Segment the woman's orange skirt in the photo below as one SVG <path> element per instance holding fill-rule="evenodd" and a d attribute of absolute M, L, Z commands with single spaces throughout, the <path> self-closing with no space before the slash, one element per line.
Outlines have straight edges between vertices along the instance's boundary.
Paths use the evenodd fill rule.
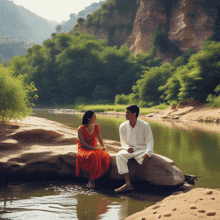
<path fill-rule="evenodd" d="M 98 148 L 95 150 L 89 150 L 82 147 L 81 146 L 78 150 L 76 165 L 76 177 L 80 176 L 79 175 L 80 169 L 84 171 L 90 172 L 89 173 L 89 178 L 92 179 L 96 179 L 98 178 L 105 173 L 109 169 L 110 163 L 110 157 L 108 153 L 99 148 Z"/>

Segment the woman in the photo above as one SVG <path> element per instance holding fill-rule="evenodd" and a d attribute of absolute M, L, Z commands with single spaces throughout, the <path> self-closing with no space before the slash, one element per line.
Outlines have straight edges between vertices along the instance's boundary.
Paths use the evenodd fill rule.
<path fill-rule="evenodd" d="M 78 128 L 78 151 L 76 163 L 76 175 L 78 178 L 80 170 L 85 170 L 89 172 L 89 181 L 87 185 L 86 186 L 90 188 L 95 188 L 95 179 L 99 178 L 102 175 L 107 171 L 110 165 L 110 157 L 108 153 L 105 150 L 104 144 L 101 135 L 100 127 L 96 124 L 96 119 L 97 121 L 96 115 L 93 110 L 87 110 L 84 114 L 82 120 L 82 124 L 83 125 Z M 97 148 L 97 137 L 101 147 L 102 148 Z"/>

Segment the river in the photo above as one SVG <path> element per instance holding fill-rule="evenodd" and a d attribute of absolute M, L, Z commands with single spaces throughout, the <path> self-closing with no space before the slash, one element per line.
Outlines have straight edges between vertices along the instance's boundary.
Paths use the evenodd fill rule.
<path fill-rule="evenodd" d="M 172 193 L 172 190 L 150 187 L 144 191 L 139 190 L 121 195 L 115 194 L 112 190 L 100 188 L 94 190 L 90 190 L 85 187 L 85 182 L 36 182 L 27 183 L 11 183 L 7 187 L 3 187 L 0 192 L 0 204 L 2 204 L 0 211 L 0 219 L 69 219 L 90 220 L 100 219 L 104 220 L 108 219 L 121 220 L 156 203 Z M 220 139 L 219 126 L 215 124 L 198 123 L 166 121 L 151 120 L 147 118 L 142 118 L 150 123 L 155 141 L 155 145 L 154 149 L 155 153 L 161 154 L 174 160 L 177 165 L 184 173 L 198 175 L 199 179 L 196 182 L 195 187 L 199 187 L 220 189 L 220 168 L 219 164 L 220 158 Z M 118 130 L 119 124 L 126 119 L 120 116 L 112 116 L 108 117 L 98 114 L 97 121 L 101 128 L 103 139 L 110 139 L 119 141 Z M 77 128 L 81 123 L 82 114 L 63 114 L 59 111 L 57 115 L 52 111 L 40 111 L 34 110 L 33 115 L 38 117 L 42 117 L 65 124 L 72 127 Z"/>

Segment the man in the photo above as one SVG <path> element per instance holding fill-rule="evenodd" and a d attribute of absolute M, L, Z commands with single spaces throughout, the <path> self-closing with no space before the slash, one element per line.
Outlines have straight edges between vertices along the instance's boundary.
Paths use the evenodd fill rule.
<path fill-rule="evenodd" d="M 146 162 L 148 158 L 152 156 L 153 150 L 154 142 L 152 133 L 150 125 L 146 122 L 138 119 L 139 111 L 139 107 L 135 105 L 130 105 L 126 107 L 126 119 L 129 120 L 124 122 L 119 126 L 119 131 L 120 139 L 123 150 L 117 153 L 116 158 L 116 162 L 119 174 L 123 174 L 125 178 L 125 184 L 121 187 L 115 190 L 115 192 L 121 192 L 133 190 L 130 180 L 128 167 L 127 163 L 129 159 L 134 158 L 140 165 Z"/>

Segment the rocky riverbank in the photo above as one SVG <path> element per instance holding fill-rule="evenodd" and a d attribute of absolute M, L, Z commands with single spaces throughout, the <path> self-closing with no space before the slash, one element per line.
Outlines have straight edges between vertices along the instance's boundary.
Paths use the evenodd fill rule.
<path fill-rule="evenodd" d="M 0 136 L 0 168 L 1 182 L 20 181 L 27 181 L 43 179 L 60 180 L 68 178 L 73 180 L 75 177 L 75 171 L 76 157 L 78 149 L 78 139 L 77 130 L 56 122 L 42 118 L 30 116 L 21 121 L 15 122 L 11 121 L 10 124 L 5 125 L 1 125 Z M 129 160 L 128 167 L 129 165 L 131 180 L 138 181 L 145 181 L 154 185 L 171 186 L 177 186 L 183 184 L 187 178 L 183 172 L 179 169 L 171 159 L 154 153 L 151 158 L 145 164 L 140 165 L 134 160 Z M 116 164 L 115 154 L 122 148 L 119 142 L 110 140 L 104 140 L 106 151 L 110 154 L 111 160 L 111 165 L 105 177 L 111 180 L 123 180 L 123 176 L 118 174 Z M 80 171 L 80 177 L 84 178 L 88 178 L 88 173 Z"/>
<path fill-rule="evenodd" d="M 165 110 L 155 110 L 154 113 L 148 115 L 148 117 L 150 117 L 164 119 L 178 120 L 185 121 L 209 122 L 220 123 L 220 108 L 210 108 L 207 104 L 196 101 L 194 101 L 182 103 L 178 105 L 173 105 L 169 108 Z"/>
<path fill-rule="evenodd" d="M 2 182 L 25 180 L 38 180 L 46 178 L 51 178 L 55 180 L 60 178 L 67 177 L 74 178 L 75 174 L 75 166 L 77 150 L 77 130 L 56 122 L 41 118 L 30 116 L 21 121 L 12 121 L 8 124 L 4 125 L 0 125 L 0 175 Z M 220 191 L 216 190 L 198 189 L 193 189 L 189 191 L 185 190 L 176 192 L 155 205 L 148 208 L 127 218 L 127 220 L 134 219 L 174 219 L 199 219 L 204 218 L 215 219 L 219 219 L 220 213 Z M 148 163 L 150 167 L 145 167 L 141 173 L 140 168 L 134 161 L 129 161 L 129 167 L 131 170 L 131 176 L 133 180 L 137 180 L 144 179 L 156 185 L 162 181 L 168 185 L 177 185 L 184 182 L 184 175 L 180 169 L 175 164 L 171 159 L 158 155 L 154 154 Z M 108 140 L 104 140 L 107 150 L 111 156 L 111 169 L 109 170 L 108 177 L 117 180 L 124 179 L 117 172 L 115 164 L 114 156 L 120 149 L 120 143 L 115 141 Z M 87 178 L 87 174 L 81 171 L 81 177 Z M 153 172 L 158 172 L 157 175 L 146 173 L 150 170 Z M 157 176 L 158 178 L 148 179 L 153 176 Z"/>
<path fill-rule="evenodd" d="M 162 219 L 173 220 L 196 220 L 203 219 L 216 220 L 220 219 L 220 192 L 219 190 L 199 188 L 195 188 L 185 192 L 183 191 L 176 192 L 161 201 L 156 203 L 155 205 L 151 206 L 144 210 L 128 217 L 124 220 L 152 220 L 159 219 L 164 220 Z"/>

